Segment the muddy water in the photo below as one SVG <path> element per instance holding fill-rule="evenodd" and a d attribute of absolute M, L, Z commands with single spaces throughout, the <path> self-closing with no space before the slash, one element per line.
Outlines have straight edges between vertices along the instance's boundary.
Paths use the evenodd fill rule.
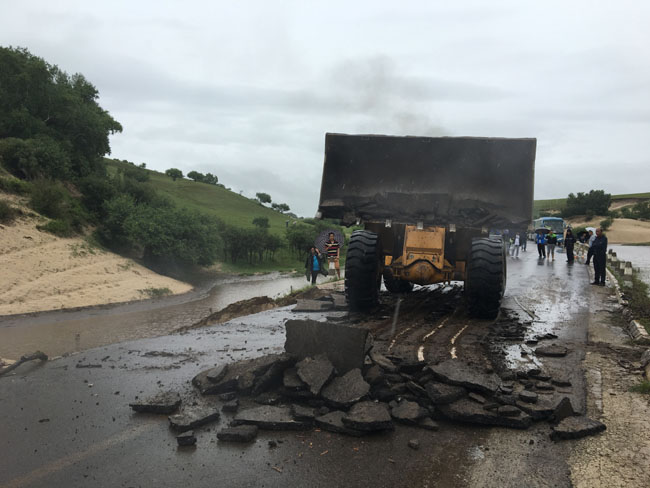
<path fill-rule="evenodd" d="M 165 335 L 186 326 L 192 325 L 212 312 L 217 311 L 234 302 L 259 296 L 279 297 L 308 284 L 303 275 L 284 275 L 277 272 L 262 276 L 250 277 L 234 277 L 218 280 L 211 286 L 206 286 L 184 295 L 127 304 L 73 311 L 59 311 L 0 318 L 0 357 L 14 359 L 36 350 L 41 350 L 51 356 L 55 356 L 128 340 Z"/>
<path fill-rule="evenodd" d="M 650 285 L 650 246 L 633 246 L 617 245 L 615 244 L 608 246 L 617 253 L 617 258 L 626 261 L 631 261 L 634 267 L 640 267 L 640 278 Z"/>

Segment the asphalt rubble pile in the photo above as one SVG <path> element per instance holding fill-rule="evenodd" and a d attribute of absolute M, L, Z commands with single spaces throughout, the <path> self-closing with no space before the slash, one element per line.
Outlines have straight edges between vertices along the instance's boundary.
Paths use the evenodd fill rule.
<path fill-rule="evenodd" d="M 576 412 L 569 397 L 571 382 L 560 373 L 533 368 L 525 372 L 507 371 L 499 376 L 490 369 L 479 368 L 453 358 L 436 364 L 383 355 L 375 350 L 364 329 L 307 320 L 287 321 L 286 352 L 217 366 L 201 372 L 191 382 L 202 396 L 218 399 L 218 404 L 209 406 L 183 405 L 177 392 L 162 392 L 155 398 L 130 404 L 135 411 L 169 414 L 170 427 L 181 435 L 177 438 L 179 445 L 193 445 L 196 441 L 192 430 L 227 416 L 229 425 L 216 434 L 224 442 L 246 442 L 254 439 L 259 430 L 306 430 L 316 428 L 352 436 L 391 432 L 397 423 L 436 431 L 439 420 L 520 429 L 526 429 L 536 422 L 544 421 L 552 423 L 551 438 L 555 440 L 578 438 L 605 430 L 605 424 L 587 418 Z M 338 334 L 332 327 L 342 328 Z"/>

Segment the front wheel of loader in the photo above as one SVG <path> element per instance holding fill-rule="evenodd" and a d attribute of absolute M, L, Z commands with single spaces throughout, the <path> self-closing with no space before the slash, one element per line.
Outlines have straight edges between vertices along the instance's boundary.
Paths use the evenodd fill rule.
<path fill-rule="evenodd" d="M 374 232 L 358 230 L 352 234 L 347 250 L 345 268 L 345 292 L 348 305 L 354 310 L 369 310 L 378 304 L 379 292 L 382 273 L 382 250 L 379 236 Z"/>
<path fill-rule="evenodd" d="M 500 239 L 480 238 L 474 238 L 472 242 L 471 250 L 469 255 L 467 272 L 465 282 L 465 293 L 469 314 L 475 317 L 483 319 L 493 319 L 497 317 L 505 289 L 506 279 L 506 257 L 503 244 Z"/>
<path fill-rule="evenodd" d="M 383 272 L 383 279 L 387 290 L 392 293 L 407 293 L 413 290 L 413 283 L 408 281 L 395 278 L 393 274 L 389 268 L 385 268 Z"/>

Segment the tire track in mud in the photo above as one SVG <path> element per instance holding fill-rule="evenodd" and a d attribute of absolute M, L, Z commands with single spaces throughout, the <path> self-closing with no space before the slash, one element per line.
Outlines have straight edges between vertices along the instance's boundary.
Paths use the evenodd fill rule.
<path fill-rule="evenodd" d="M 363 325 L 368 327 L 375 337 L 375 343 L 382 352 L 412 360 L 435 362 L 446 359 L 458 354 L 460 344 L 459 337 L 472 322 L 462 313 L 462 286 L 448 286 L 434 289 L 422 289 L 410 294 L 397 297 L 389 295 L 382 296 L 382 305 L 375 315 L 379 320 L 369 317 Z M 393 315 L 399 299 L 401 300 L 397 325 L 393 331 L 394 319 Z"/>

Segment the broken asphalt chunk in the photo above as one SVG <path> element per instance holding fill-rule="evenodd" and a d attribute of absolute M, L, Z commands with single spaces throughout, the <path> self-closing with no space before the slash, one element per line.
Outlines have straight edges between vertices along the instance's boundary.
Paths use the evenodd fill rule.
<path fill-rule="evenodd" d="M 313 357 L 307 357 L 297 363 L 295 367 L 298 376 L 308 387 L 311 393 L 316 396 L 319 394 L 323 386 L 331 379 L 334 374 L 334 366 L 324 354 Z"/>
<path fill-rule="evenodd" d="M 481 405 L 466 398 L 447 405 L 440 405 L 437 409 L 445 417 L 450 420 L 486 425 L 490 425 L 521 429 L 526 429 L 532 424 L 532 418 L 525 414 L 514 417 L 498 416 L 496 412 L 483 409 Z"/>
<path fill-rule="evenodd" d="M 540 356 L 555 357 L 563 357 L 567 355 L 568 351 L 567 347 L 555 345 L 539 347 L 538 346 L 535 350 L 536 355 Z"/>
<path fill-rule="evenodd" d="M 536 403 L 538 399 L 538 395 L 536 393 L 526 390 L 524 390 L 519 393 L 519 398 L 522 402 L 531 403 Z"/>
<path fill-rule="evenodd" d="M 554 427 L 551 433 L 551 439 L 557 441 L 557 440 L 576 439 L 591 435 L 594 435 L 607 429 L 606 426 L 601 422 L 582 416 L 571 416 L 562 420 L 558 425 Z"/>
<path fill-rule="evenodd" d="M 288 354 L 274 354 L 228 364 L 226 371 L 222 378 L 216 382 L 210 381 L 207 374 L 214 374 L 214 368 L 202 372 L 196 375 L 192 380 L 192 384 L 199 389 L 202 395 L 212 395 L 235 391 L 238 389 L 245 391 L 252 389 L 256 378 L 262 376 L 273 365 L 277 363 L 281 366 L 288 367 L 292 365 L 294 360 Z"/>
<path fill-rule="evenodd" d="M 227 402 L 222 405 L 222 411 L 224 412 L 228 412 L 232 413 L 237 411 L 239 407 L 239 401 L 238 399 L 234 399 L 228 402 Z"/>
<path fill-rule="evenodd" d="M 303 299 L 298 299 L 296 304 L 292 311 L 293 312 L 317 312 L 330 310 L 334 308 L 334 302 L 327 300 Z"/>
<path fill-rule="evenodd" d="M 312 422 L 315 418 L 314 408 L 312 408 L 294 404 L 291 407 L 291 413 L 294 419 L 302 421 Z"/>
<path fill-rule="evenodd" d="M 433 381 L 425 384 L 425 389 L 429 397 L 434 405 L 438 405 L 451 403 L 465 396 L 467 392 L 463 387 L 450 385 Z"/>
<path fill-rule="evenodd" d="M 398 367 L 389 359 L 378 352 L 371 350 L 369 354 L 370 359 L 377 365 L 381 367 L 384 370 L 390 373 L 398 373 Z"/>
<path fill-rule="evenodd" d="M 499 377 L 492 373 L 483 373 L 456 359 L 451 359 L 438 364 L 428 366 L 429 370 L 436 379 L 445 383 L 464 387 L 470 390 L 485 394 L 494 394 L 497 390 L 501 381 Z"/>
<path fill-rule="evenodd" d="M 391 430 L 394 428 L 387 406 L 382 403 L 377 403 L 370 401 L 365 401 L 354 404 L 346 416 L 342 417 L 343 424 L 352 429 L 368 432 L 373 432 Z"/>
<path fill-rule="evenodd" d="M 439 425 L 429 417 L 425 417 L 418 422 L 418 426 L 426 430 L 436 431 L 439 430 Z"/>
<path fill-rule="evenodd" d="M 179 394 L 175 392 L 163 392 L 141 401 L 136 401 L 128 405 L 135 411 L 141 413 L 170 414 L 177 410 L 181 404 L 181 398 Z"/>
<path fill-rule="evenodd" d="M 176 436 L 178 446 L 192 446 L 196 444 L 197 440 L 192 430 L 190 430 L 180 434 Z"/>
<path fill-rule="evenodd" d="M 217 420 L 220 418 L 220 412 L 213 407 L 191 407 L 178 414 L 174 415 L 168 417 L 171 428 L 177 431 L 182 432 L 194 429 L 198 427 Z"/>
<path fill-rule="evenodd" d="M 360 369 L 352 369 L 343 376 L 334 378 L 323 390 L 321 396 L 329 403 L 335 407 L 340 408 L 346 408 L 357 402 L 367 395 L 370 390 L 370 386 L 362 377 Z"/>
<path fill-rule="evenodd" d="M 235 417 L 233 422 L 237 425 L 242 424 L 257 425 L 260 429 L 267 430 L 304 430 L 310 428 L 311 424 L 308 422 L 296 420 L 292 416 L 290 408 L 286 406 L 259 406 L 240 411 Z"/>
<path fill-rule="evenodd" d="M 213 383 L 217 383 L 224 377 L 226 373 L 228 368 L 228 364 L 224 364 L 217 366 L 206 372 L 206 378 Z"/>
<path fill-rule="evenodd" d="M 293 390 L 300 390 L 306 388 L 306 385 L 299 377 L 295 368 L 289 368 L 284 371 L 283 378 L 283 385 L 286 389 Z"/>
<path fill-rule="evenodd" d="M 568 397 L 563 397 L 557 404 L 553 412 L 553 418 L 555 422 L 560 422 L 564 419 L 568 417 L 576 415 L 577 413 L 573 407 L 572 403 Z"/>
<path fill-rule="evenodd" d="M 391 409 L 391 416 L 396 420 L 402 423 L 413 425 L 417 424 L 420 420 L 428 415 L 428 411 L 423 408 L 417 403 L 409 401 L 401 401 L 396 406 Z"/>
<path fill-rule="evenodd" d="M 358 437 L 366 435 L 366 433 L 349 427 L 344 424 L 342 420 L 347 414 L 341 411 L 333 411 L 315 419 L 316 425 L 322 429 L 332 432 Z"/>
<path fill-rule="evenodd" d="M 222 441 L 235 442 L 250 442 L 258 435 L 258 427 L 255 425 L 239 425 L 239 426 L 223 428 L 217 434 L 217 438 Z"/>

